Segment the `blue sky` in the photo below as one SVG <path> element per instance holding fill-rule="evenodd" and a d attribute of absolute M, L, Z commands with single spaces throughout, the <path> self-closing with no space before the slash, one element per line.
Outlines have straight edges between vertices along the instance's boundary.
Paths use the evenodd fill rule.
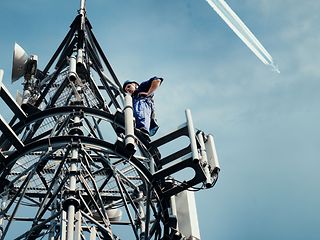
<path fill-rule="evenodd" d="M 230 0 L 226 1 L 253 32 L 273 57 L 281 71 L 279 75 L 263 64 L 237 37 L 204 0 L 93 0 L 87 1 L 87 12 L 95 34 L 120 80 L 133 79 L 137 81 L 145 80 L 155 75 L 164 77 L 164 82 L 156 94 L 157 113 L 161 127 L 156 138 L 173 130 L 184 121 L 184 110 L 190 107 L 196 127 L 214 135 L 222 170 L 216 188 L 197 193 L 198 216 L 202 239 L 233 240 L 275 240 L 279 239 L 302 240 L 320 240 L 320 186 L 320 144 L 319 140 L 320 132 L 320 79 L 320 33 L 318 24 L 320 20 L 320 2 L 316 0 L 306 0 L 302 2 L 297 0 Z M 22 1 L 12 0 L 0 2 L 0 68 L 5 69 L 4 82 L 13 94 L 21 85 L 10 83 L 12 53 L 15 40 L 29 52 L 39 56 L 40 68 L 45 65 L 67 32 L 80 4 L 80 0 L 59 1 L 37 0 Z"/>

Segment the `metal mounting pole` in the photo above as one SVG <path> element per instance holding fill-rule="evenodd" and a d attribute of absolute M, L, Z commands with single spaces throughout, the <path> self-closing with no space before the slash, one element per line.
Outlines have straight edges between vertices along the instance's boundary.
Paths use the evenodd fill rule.
<path fill-rule="evenodd" d="M 139 213 L 141 220 L 139 228 L 140 228 L 140 239 L 145 239 L 145 232 L 146 226 L 145 221 L 146 213 L 144 212 L 143 203 L 142 201 L 144 197 L 144 195 L 142 191 L 138 191 L 137 193 L 138 197 L 137 198 L 139 199 L 137 203 L 136 203 Z"/>
<path fill-rule="evenodd" d="M 75 240 L 74 235 L 78 236 L 78 235 L 75 231 L 75 216 L 78 210 L 79 203 L 75 196 L 77 179 L 77 162 L 78 164 L 80 158 L 78 146 L 73 146 L 71 150 L 71 159 L 70 157 L 71 165 L 70 164 L 69 190 L 70 194 L 63 204 L 65 204 L 65 208 L 67 211 L 67 240 Z M 71 127 L 70 131 L 76 135 L 81 131 L 80 127 L 79 126 L 81 122 L 81 121 L 80 117 L 76 115 L 73 119 L 73 123 L 75 127 L 78 131 L 73 132 Z M 76 229 L 79 230 L 79 228 Z"/>
<path fill-rule="evenodd" d="M 74 204 L 70 204 L 68 207 L 67 218 L 68 222 L 67 223 L 67 240 L 73 240 L 74 238 L 74 225 L 75 215 L 76 209 Z M 77 166 L 76 162 L 72 162 L 70 168 L 71 175 L 70 178 L 70 191 L 73 192 L 75 191 L 76 187 L 76 176 L 74 176 L 74 174 L 77 170 Z M 78 153 L 77 149 L 74 149 L 72 154 L 73 156 L 71 157 L 75 157 L 79 154 Z M 69 198 L 67 200 L 71 199 L 73 198 Z"/>
<path fill-rule="evenodd" d="M 75 240 L 81 240 L 82 223 L 82 216 L 81 211 L 77 211 L 76 216 L 76 221 L 75 236 Z"/>
<path fill-rule="evenodd" d="M 0 205 L 1 209 L 0 208 L 1 212 L 3 210 L 6 208 L 8 198 L 8 194 L 6 194 L 2 197 L 1 202 L 1 207 Z M 0 216 L 0 238 L 2 237 L 4 226 L 3 227 L 4 216 Z"/>
<path fill-rule="evenodd" d="M 62 210 L 61 214 L 61 218 L 60 233 L 60 239 L 62 240 L 66 240 L 67 227 L 66 224 L 67 226 L 66 221 L 66 211 Z"/>

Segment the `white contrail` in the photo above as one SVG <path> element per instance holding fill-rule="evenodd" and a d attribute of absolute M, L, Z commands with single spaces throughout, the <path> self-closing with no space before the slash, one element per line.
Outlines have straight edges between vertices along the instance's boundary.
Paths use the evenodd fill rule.
<path fill-rule="evenodd" d="M 206 0 L 208 3 L 218 14 L 227 24 L 238 36 L 251 50 L 263 63 L 272 67 L 274 71 L 280 73 L 271 56 L 258 40 L 248 28 L 230 7 L 224 0 Z"/>

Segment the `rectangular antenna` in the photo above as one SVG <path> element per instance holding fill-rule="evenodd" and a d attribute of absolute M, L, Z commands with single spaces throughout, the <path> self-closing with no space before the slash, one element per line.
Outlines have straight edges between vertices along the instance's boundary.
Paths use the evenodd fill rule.
<path fill-rule="evenodd" d="M 200 240 L 200 233 L 198 220 L 194 192 L 188 191 L 186 190 L 181 192 L 174 196 L 174 200 L 170 203 L 174 202 L 173 207 L 173 213 L 176 213 L 177 217 L 178 225 L 178 231 L 184 236 L 188 239 L 196 240 Z"/>

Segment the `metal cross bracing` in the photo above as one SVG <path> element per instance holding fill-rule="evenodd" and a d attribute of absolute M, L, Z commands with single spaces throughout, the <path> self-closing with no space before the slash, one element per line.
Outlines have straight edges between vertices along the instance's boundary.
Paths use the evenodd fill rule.
<path fill-rule="evenodd" d="M 124 95 L 119 81 L 94 35 L 85 11 L 85 1 L 82 0 L 80 10 L 70 27 L 69 31 L 43 71 L 38 70 L 30 77 L 25 77 L 24 92 L 31 92 L 26 101 L 18 104 L 1 81 L 0 96 L 14 114 L 8 124 L 4 118 L 0 117 L 0 129 L 2 133 L 0 139 L 0 209 L 0 239 L 47 239 L 51 240 L 112 239 L 183 239 L 183 232 L 179 231 L 179 220 L 171 203 L 173 198 L 181 192 L 190 189 L 211 188 L 216 182 L 220 168 L 218 162 L 212 136 L 194 129 L 190 111 L 186 110 L 186 123 L 177 130 L 152 141 L 138 130 L 133 128 L 133 118 L 130 103 L 131 97 Z M 188 138 L 186 146 L 166 156 L 161 156 L 159 149 L 180 138 Z M 192 169 L 193 175 L 186 179 L 182 172 L 187 169 Z"/>

